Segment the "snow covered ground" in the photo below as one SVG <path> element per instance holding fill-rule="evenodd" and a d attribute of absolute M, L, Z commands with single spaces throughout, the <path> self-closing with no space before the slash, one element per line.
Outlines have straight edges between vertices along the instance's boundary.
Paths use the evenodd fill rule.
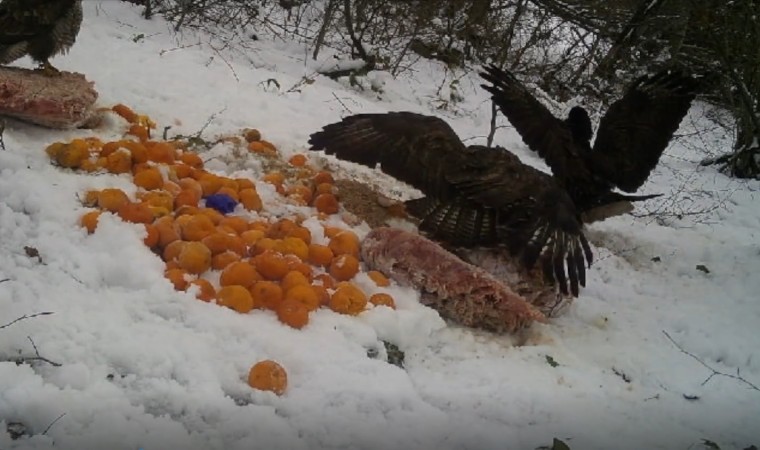
<path fill-rule="evenodd" d="M 354 318 L 320 309 L 304 330 L 290 329 L 266 311 L 242 315 L 175 291 L 163 277 L 163 263 L 142 245 L 139 227 L 106 219 L 90 237 L 77 224 L 84 210 L 77 196 L 87 189 L 113 187 L 134 191 L 126 177 L 79 174 L 53 167 L 42 149 L 52 142 L 93 134 L 116 140 L 124 129 L 53 131 L 9 121 L 0 160 L 0 325 L 45 310 L 55 314 L 20 321 L 0 330 L 0 359 L 35 355 L 30 336 L 41 355 L 63 365 L 0 363 L 0 449 L 225 449 L 278 448 L 533 449 L 559 438 L 575 449 L 704 449 L 703 438 L 728 449 L 760 444 L 760 184 L 733 181 L 709 168 L 697 168 L 705 147 L 730 145 L 722 136 L 707 130 L 702 108 L 697 104 L 643 191 L 666 193 L 636 212 L 659 211 L 659 216 L 619 217 L 588 228 L 596 255 L 587 288 L 564 316 L 535 327 L 528 345 L 515 346 L 512 339 L 448 325 L 433 311 L 418 304 L 415 293 L 395 286 L 399 309 L 377 308 Z M 304 62 L 305 50 L 297 45 L 258 41 L 253 52 L 214 51 L 204 36 L 175 36 L 163 20 L 141 20 L 140 9 L 118 1 L 86 1 L 84 26 L 70 55 L 52 60 L 61 69 L 83 73 L 96 84 L 102 106 L 125 103 L 176 133 L 193 134 L 204 127 L 207 138 L 256 126 L 286 154 L 304 151 L 309 134 L 349 113 L 406 110 L 442 115 L 462 137 L 484 141 L 491 108 L 475 74 L 462 78 L 459 89 L 466 99 L 449 111 L 435 110 L 438 86 L 443 84 L 442 98 L 449 98 L 443 71 L 437 65 L 418 63 L 415 72 L 395 80 L 384 74 L 370 75 L 383 92 L 359 91 L 321 76 L 292 90 L 318 63 Z M 250 365 L 265 357 L 279 361 L 288 371 L 290 387 L 284 396 L 251 390 L 244 380 Z M 257 165 L 222 154 L 225 148 L 214 149 L 208 168 L 255 177 Z M 368 347 L 382 349 L 381 339 L 396 343 L 406 354 L 406 370 L 366 356 Z M 502 128 L 496 139 L 531 164 L 543 166 L 510 128 Z M 4 432 L 9 422 L 22 422 L 33 436 L 14 441 Z M 38 249 L 42 262 L 25 254 L 24 245 Z"/>

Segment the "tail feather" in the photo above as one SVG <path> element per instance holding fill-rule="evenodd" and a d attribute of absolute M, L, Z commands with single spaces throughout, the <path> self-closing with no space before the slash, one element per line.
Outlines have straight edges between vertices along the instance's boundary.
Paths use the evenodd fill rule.
<path fill-rule="evenodd" d="M 475 207 L 463 200 L 445 202 L 429 197 L 405 201 L 405 206 L 408 213 L 421 220 L 420 229 L 434 238 L 463 246 L 486 245 L 494 245 L 497 241 L 497 236 L 495 230 L 496 212 L 490 209 Z"/>
<path fill-rule="evenodd" d="M 522 253 L 522 260 L 525 267 L 529 269 L 539 262 L 546 277 L 557 283 L 561 292 L 566 295 L 571 294 L 577 297 L 579 293 L 579 286 L 586 286 L 586 263 L 590 266 L 593 261 L 593 254 L 583 233 L 572 233 L 553 226 L 546 222 L 536 227 L 534 234 Z"/>

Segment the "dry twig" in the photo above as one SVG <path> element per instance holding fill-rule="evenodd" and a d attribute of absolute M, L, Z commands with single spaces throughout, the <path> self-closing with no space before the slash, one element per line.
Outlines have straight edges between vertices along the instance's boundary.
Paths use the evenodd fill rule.
<path fill-rule="evenodd" d="M 0 326 L 0 329 L 3 329 L 23 320 L 33 318 L 40 316 L 49 315 L 53 314 L 53 312 L 39 312 L 41 313 L 37 313 L 30 315 L 24 315 L 4 325 Z M 6 280 L 1 280 L 4 281 L 8 281 Z"/>
<path fill-rule="evenodd" d="M 663 333 L 674 346 L 681 352 L 692 358 L 712 372 L 701 384 L 703 386 L 709 382 L 714 376 L 721 376 L 734 379 L 746 385 L 756 391 L 760 391 L 758 386 L 747 380 L 740 375 L 740 370 L 737 366 L 736 375 L 718 371 L 706 363 L 700 358 L 694 354 L 686 350 L 673 339 L 667 331 L 662 330 Z"/>

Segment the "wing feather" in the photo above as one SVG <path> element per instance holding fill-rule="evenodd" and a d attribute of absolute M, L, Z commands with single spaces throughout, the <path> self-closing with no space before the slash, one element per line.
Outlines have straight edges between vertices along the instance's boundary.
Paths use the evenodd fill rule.
<path fill-rule="evenodd" d="M 312 150 L 324 150 L 328 154 L 373 168 L 379 164 L 382 171 L 430 195 L 445 197 L 450 194 L 442 182 L 445 165 L 454 164 L 465 158 L 464 152 L 465 146 L 447 123 L 439 118 L 407 112 L 395 112 L 384 114 L 362 114 L 346 117 L 342 121 L 325 126 L 322 130 L 311 135 L 309 142 Z"/>
<path fill-rule="evenodd" d="M 539 154 L 549 166 L 556 177 L 562 181 L 570 177 L 577 179 L 590 179 L 591 175 L 574 141 L 572 132 L 565 122 L 557 118 L 542 104 L 536 99 L 531 92 L 510 73 L 495 66 L 484 66 L 485 71 L 480 74 L 482 78 L 490 83 L 481 85 L 487 91 L 492 94 L 491 98 L 520 135 L 528 147 Z"/>
<path fill-rule="evenodd" d="M 561 292 L 568 293 L 568 273 L 571 287 L 586 284 L 576 275 L 584 273 L 583 260 L 575 258 L 571 250 L 579 248 L 585 240 L 574 204 L 568 195 L 551 176 L 521 163 L 517 157 L 503 149 L 476 146 L 466 147 L 447 124 L 438 118 L 405 112 L 395 112 L 386 114 L 363 114 L 347 117 L 312 134 L 309 142 L 312 150 L 322 150 L 341 159 L 373 167 L 379 165 L 384 172 L 421 190 L 426 197 L 406 202 L 407 211 L 421 220 L 420 229 L 436 239 L 454 246 L 489 246 L 506 245 L 512 254 L 519 255 L 526 268 L 531 269 L 539 259 L 549 264 L 543 267 L 546 277 L 558 281 Z M 582 267 L 566 268 L 567 263 Z"/>
<path fill-rule="evenodd" d="M 664 70 L 650 77 L 643 77 L 633 84 L 623 97 L 610 106 L 600 123 L 593 149 L 593 157 L 591 161 L 594 171 L 626 192 L 634 192 L 642 185 L 657 164 L 660 157 L 682 121 L 695 97 L 698 84 L 695 79 L 677 70 Z"/>

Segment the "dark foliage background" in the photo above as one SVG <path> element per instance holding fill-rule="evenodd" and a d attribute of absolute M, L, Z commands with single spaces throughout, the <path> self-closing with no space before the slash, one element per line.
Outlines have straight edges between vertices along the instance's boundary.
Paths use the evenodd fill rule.
<path fill-rule="evenodd" d="M 411 68 L 419 58 L 436 59 L 453 68 L 474 69 L 488 61 L 514 71 L 522 79 L 531 80 L 554 99 L 565 100 L 579 94 L 589 101 L 604 102 L 635 77 L 666 65 L 680 66 L 704 78 L 702 98 L 729 112 L 734 121 L 725 125 L 734 135 L 733 151 L 704 163 L 719 164 L 724 171 L 738 177 L 760 177 L 760 4 L 760 0 L 126 0 L 144 5 L 146 18 L 159 13 L 172 22 L 177 30 L 189 28 L 240 30 L 240 40 L 254 40 L 262 36 L 309 43 L 311 56 L 315 60 L 326 47 L 358 61 L 347 69 L 343 66 L 324 70 L 325 76 L 358 78 L 372 70 L 385 70 L 395 76 Z"/>

